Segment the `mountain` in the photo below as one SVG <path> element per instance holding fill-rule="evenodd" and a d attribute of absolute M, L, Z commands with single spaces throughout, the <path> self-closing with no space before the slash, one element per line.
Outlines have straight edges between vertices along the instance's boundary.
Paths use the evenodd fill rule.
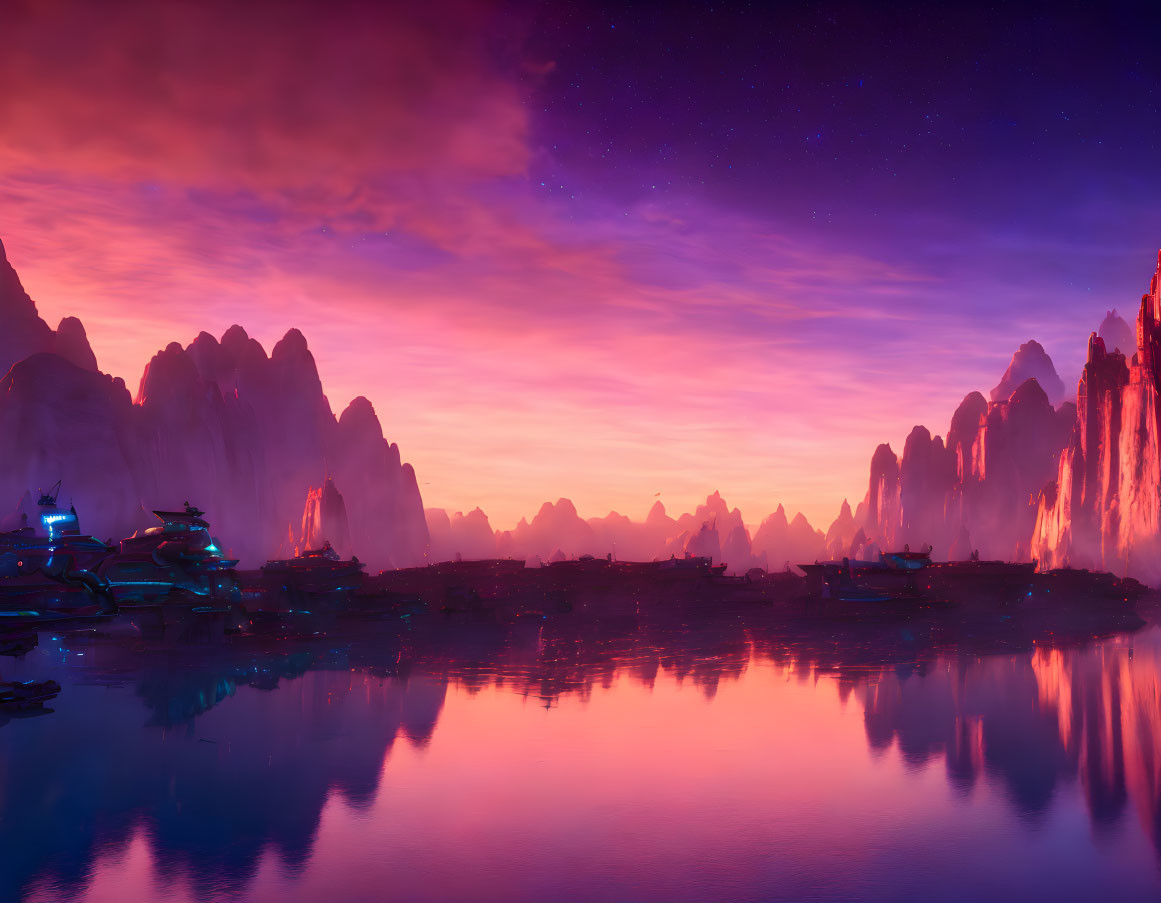
<path fill-rule="evenodd" d="M 437 562 L 457 559 L 474 560 L 494 558 L 497 554 L 497 540 L 485 513 L 478 507 L 465 515 L 461 511 L 449 516 L 445 510 L 436 508 L 424 510 L 430 537 L 430 560 Z"/>
<path fill-rule="evenodd" d="M 752 546 L 754 556 L 763 561 L 770 570 L 782 570 L 789 566 L 826 558 L 827 537 L 812 528 L 801 513 L 796 514 L 792 521 L 788 519 L 783 506 L 779 505 L 774 513 L 768 516 L 760 525 L 754 536 Z"/>
<path fill-rule="evenodd" d="M 1053 480 L 1040 495 L 1031 552 L 1047 566 L 1071 565 L 1124 572 L 1155 585 L 1161 581 L 1161 395 L 1161 251 L 1148 293 L 1142 296 L 1137 321 L 1137 340 L 1130 356 L 1108 348 L 1105 340 L 1095 333 L 1089 337 L 1088 353 L 1078 391 L 1078 418 Z"/>
<path fill-rule="evenodd" d="M 944 439 L 917 425 L 907 438 L 901 460 L 887 443 L 879 446 L 872 456 L 867 494 L 859 518 L 849 517 L 849 507 L 828 532 L 837 538 L 851 536 L 852 525 L 864 532 L 864 555 L 909 545 L 916 549 L 930 545 L 936 558 L 978 550 L 984 558 L 1027 559 L 1037 515 L 1036 500 L 1045 484 L 1051 480 L 1076 419 L 1076 406 L 1069 402 L 1055 409 L 1039 377 L 1029 376 L 1006 397 L 988 401 L 978 392 L 969 393 L 958 406 Z M 1028 342 L 1015 355 L 1001 386 L 1029 360 Z M 1051 361 L 1044 355 L 1040 375 L 1050 371 Z M 1037 345 L 1030 358 L 1039 360 L 1044 350 Z"/>
<path fill-rule="evenodd" d="M 80 321 L 69 316 L 63 319 L 55 332 L 40 318 L 34 303 L 25 291 L 17 273 L 8 260 L 4 246 L 0 240 L 0 321 L 3 325 L 0 335 L 0 372 L 7 372 L 15 362 L 38 352 L 54 352 L 82 369 L 97 370 L 96 360 Z"/>
<path fill-rule="evenodd" d="M 1003 375 L 1000 382 L 990 393 L 991 401 L 1001 401 L 1009 398 L 1015 390 L 1029 379 L 1036 379 L 1053 406 L 1059 405 L 1065 397 L 1065 388 L 1048 354 L 1038 342 L 1031 340 L 1020 346 L 1013 356 L 1010 365 Z"/>
<path fill-rule="evenodd" d="M 374 567 L 422 563 L 426 556 L 428 533 L 414 470 L 401 461 L 398 447 L 386 441 L 371 402 L 359 397 L 337 418 L 333 415 L 304 336 L 291 328 L 269 354 L 239 326 L 233 326 L 218 340 L 203 331 L 186 348 L 174 342 L 153 356 L 143 374 L 134 400 L 122 380 L 100 373 L 80 321 L 67 317 L 55 332 L 45 325 L 0 248 L 0 311 L 9 327 L 0 339 L 0 353 L 13 359 L 0 387 L 0 496 L 15 506 L 26 491 L 62 480 L 64 498 L 75 501 L 83 528 L 103 537 L 121 538 L 150 523 L 149 509 L 178 507 L 187 500 L 205 509 L 221 546 L 251 567 L 276 554 L 291 554 L 302 541 L 347 544 L 335 497 L 345 507 L 350 549 Z M 303 536 L 304 507 L 325 502 L 318 519 Z M 333 522 L 337 536 L 323 535 Z"/>
<path fill-rule="evenodd" d="M 831 528 L 831 533 L 845 537 L 855 525 L 867 541 L 866 549 L 933 544 L 936 557 L 963 558 L 976 549 L 983 558 L 1037 559 L 1043 567 L 1071 566 L 1101 569 L 1132 576 L 1155 585 L 1161 580 L 1161 256 L 1159 252 L 1157 267 L 1138 310 L 1136 335 L 1113 309 L 1088 339 L 1088 352 L 1076 400 L 1055 407 L 1045 382 L 1056 371 L 1038 343 L 1022 344 L 989 403 L 978 392 L 967 395 L 953 416 L 946 443 L 919 426 L 909 435 L 901 461 L 888 445 L 880 445 L 872 458 L 867 496 L 858 514 L 848 518 L 849 507 Z M 1004 398 L 1001 392 L 1019 376 L 1027 377 Z"/>
<path fill-rule="evenodd" d="M 649 561 L 689 555 L 705 556 L 726 564 L 729 574 L 744 574 L 749 568 L 770 566 L 779 569 L 823 556 L 827 538 L 811 526 L 800 512 L 789 523 L 782 508 L 764 522 L 752 541 L 739 509 L 729 507 L 719 492 L 715 492 L 693 511 L 672 519 L 658 500 L 642 522 L 614 512 L 602 517 L 583 519 L 568 498 L 544 504 L 530 522 L 524 518 L 512 530 L 496 531 L 490 544 L 486 538 L 487 518 L 478 508 L 466 516 L 457 512 L 453 517 L 440 509 L 429 509 L 426 513 L 431 539 L 431 561 L 495 557 L 519 558 L 536 563 L 590 555 L 628 561 Z"/>
<path fill-rule="evenodd" d="M 1136 335 L 1133 329 L 1117 312 L 1115 308 L 1108 311 L 1098 328 L 1097 335 L 1103 340 L 1107 350 L 1119 351 L 1130 358 L 1137 347 Z"/>

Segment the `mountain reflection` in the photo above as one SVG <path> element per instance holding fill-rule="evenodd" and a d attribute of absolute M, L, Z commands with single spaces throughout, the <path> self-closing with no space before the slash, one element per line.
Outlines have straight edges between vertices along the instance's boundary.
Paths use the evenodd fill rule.
<path fill-rule="evenodd" d="M 794 681 L 836 681 L 841 701 L 861 704 L 872 756 L 897 746 L 905 763 L 914 767 L 942 758 L 949 786 L 966 795 L 983 779 L 997 783 L 1030 830 L 1042 823 L 1059 787 L 1079 778 L 1094 829 L 1118 822 L 1130 808 L 1161 852 L 1161 628 L 1063 649 L 1039 645 L 990 655 L 986 647 L 953 649 L 889 626 L 868 636 L 794 634 L 751 615 L 710 621 L 594 623 L 572 618 L 505 625 L 434 619 L 400 628 L 378 625 L 340 637 L 188 649 L 141 649 L 113 641 L 63 635 L 4 671 L 58 678 L 66 686 L 53 714 L 0 727 L 0 844 L 0 896 L 39 892 L 66 899 L 82 892 L 99 859 L 124 852 L 135 835 L 144 831 L 161 884 L 186 883 L 197 898 L 244 895 L 264 853 L 271 850 L 287 873 L 308 865 L 325 805 L 333 793 L 354 809 L 373 807 L 396 742 L 422 747 L 433 738 L 450 687 L 470 693 L 497 687 L 551 708 L 566 698 L 583 699 L 624 679 L 651 688 L 663 673 L 712 699 L 723 682 L 742 680 L 753 664 L 770 663 Z"/>
<path fill-rule="evenodd" d="M 872 749 L 881 750 L 896 741 L 906 761 L 919 765 L 938 755 L 944 758 L 949 784 L 966 792 L 985 771 L 999 780 L 1017 811 L 1033 823 L 1044 816 L 1060 783 L 1078 777 L 1095 829 L 1117 822 L 1131 801 L 1148 836 L 1161 854 L 1161 696 L 1159 692 L 1161 633 L 1155 627 L 1138 636 L 1104 641 L 1085 648 L 1035 650 L 1031 655 L 941 659 L 913 671 L 890 668 L 858 690 L 865 709 L 867 736 Z"/>

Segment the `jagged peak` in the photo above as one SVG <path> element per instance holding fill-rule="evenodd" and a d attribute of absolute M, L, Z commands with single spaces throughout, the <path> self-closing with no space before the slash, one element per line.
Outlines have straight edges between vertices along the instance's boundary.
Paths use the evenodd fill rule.
<path fill-rule="evenodd" d="M 1097 330 L 1099 336 L 1104 339 L 1106 347 L 1121 351 L 1127 355 L 1131 356 L 1137 348 L 1137 338 L 1133 329 L 1124 318 L 1120 316 L 1116 308 L 1107 311 Z"/>
<path fill-rule="evenodd" d="M 1091 363 L 1103 357 L 1107 353 L 1103 339 L 1095 332 L 1091 332 L 1088 340 L 1087 361 Z"/>
<path fill-rule="evenodd" d="M 372 402 L 364 396 L 360 395 L 351 400 L 344 412 L 345 416 L 349 411 L 352 416 L 377 416 Z"/>
<path fill-rule="evenodd" d="M 242 354 L 253 340 L 242 326 L 234 323 L 221 336 L 220 344 L 234 355 L 238 356 Z M 263 357 L 265 353 L 263 348 Z"/>
<path fill-rule="evenodd" d="M 982 417 L 986 415 L 988 403 L 981 392 L 977 391 L 967 393 L 953 415 L 947 436 L 947 447 L 952 448 L 961 443 L 970 442 L 978 430 Z"/>
<path fill-rule="evenodd" d="M 219 346 L 219 340 L 205 330 L 199 332 L 191 344 L 190 348 L 196 347 L 215 348 Z"/>
<path fill-rule="evenodd" d="M 1011 394 L 1008 400 L 1010 406 L 1025 405 L 1034 405 L 1044 407 L 1052 407 L 1046 392 L 1034 376 L 1026 380 Z"/>
<path fill-rule="evenodd" d="M 338 424 L 341 431 L 348 435 L 354 434 L 382 439 L 383 433 L 381 423 L 371 402 L 365 396 L 356 396 L 342 412 L 338 419 Z"/>
<path fill-rule="evenodd" d="M 98 369 L 95 355 L 88 340 L 87 334 L 83 324 L 77 317 L 67 316 L 61 319 L 55 332 L 56 337 L 54 344 L 56 353 L 85 369 L 96 371 Z"/>
<path fill-rule="evenodd" d="M 1015 389 L 1027 378 L 1035 376 L 1040 380 L 1041 385 L 1052 404 L 1056 404 L 1063 400 L 1065 393 L 1064 384 L 1057 373 L 1051 358 L 1041 344 L 1033 339 L 1021 344 L 1014 354 L 999 383 L 991 390 L 990 399 L 994 402 L 1007 400 Z"/>
<path fill-rule="evenodd" d="M 192 357 L 179 342 L 171 342 L 163 349 L 156 352 L 145 368 L 139 386 L 136 403 L 145 404 L 149 401 L 169 392 L 179 385 L 192 385 L 200 380 L 200 374 Z"/>
<path fill-rule="evenodd" d="M 651 507 L 646 518 L 646 523 L 655 523 L 669 519 L 664 504 L 658 499 Z"/>
<path fill-rule="evenodd" d="M 0 303 L 4 319 L 13 319 L 25 329 L 30 328 L 37 332 L 41 347 L 36 350 L 49 350 L 46 346 L 51 344 L 51 331 L 47 324 L 40 318 L 35 305 L 24 288 L 17 272 L 8 260 L 4 251 L 0 247 Z"/>
<path fill-rule="evenodd" d="M 13 364 L 9 371 L 0 380 L 0 393 L 15 392 L 18 396 L 26 393 L 42 391 L 45 385 L 51 385 L 62 392 L 111 399 L 114 404 L 131 405 L 131 400 L 122 380 L 96 371 L 86 369 L 59 355 L 51 352 L 37 352 Z"/>
<path fill-rule="evenodd" d="M 280 360 L 284 358 L 294 358 L 298 359 L 312 357 L 305 337 L 299 329 L 291 327 L 273 348 L 270 356 L 272 360 Z"/>

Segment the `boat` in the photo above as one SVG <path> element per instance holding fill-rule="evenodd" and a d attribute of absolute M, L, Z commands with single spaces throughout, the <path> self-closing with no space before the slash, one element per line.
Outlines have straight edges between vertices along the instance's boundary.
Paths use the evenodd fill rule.
<path fill-rule="evenodd" d="M 227 598 L 236 588 L 233 570 L 239 561 L 224 557 L 210 532 L 210 525 L 204 518 L 205 512 L 187 503 L 181 511 L 154 510 L 153 514 L 161 521 L 161 525 L 148 528 L 120 542 L 119 549 L 99 564 L 98 575 L 107 581 L 118 604 L 148 604 L 166 601 L 189 601 L 201 605 L 200 597 Z"/>

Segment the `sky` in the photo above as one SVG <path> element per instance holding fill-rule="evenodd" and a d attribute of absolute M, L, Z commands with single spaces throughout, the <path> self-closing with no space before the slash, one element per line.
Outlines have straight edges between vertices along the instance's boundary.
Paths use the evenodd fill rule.
<path fill-rule="evenodd" d="M 1114 306 L 1131 321 L 1161 245 L 1161 13 L 1151 7 L 1061 3 L 968 5 L 664 3 L 615 6 L 581 3 L 123 2 L 0 1 L 0 240 L 47 321 L 74 314 L 84 321 L 101 367 L 134 385 L 155 350 L 240 323 L 268 349 L 291 326 L 305 332 L 335 413 L 363 394 L 417 472 L 425 505 L 465 511 L 480 505 L 501 528 L 564 496 L 585 515 L 644 514 L 657 497 L 677 513 L 717 489 L 755 523 L 781 503 L 825 529 L 843 498 L 862 499 L 874 446 L 888 440 L 897 451 L 915 423 L 942 434 L 964 394 L 996 385 L 1015 347 L 1033 337 L 1044 345 L 1070 388 L 1081 371 L 1087 335 Z"/>

